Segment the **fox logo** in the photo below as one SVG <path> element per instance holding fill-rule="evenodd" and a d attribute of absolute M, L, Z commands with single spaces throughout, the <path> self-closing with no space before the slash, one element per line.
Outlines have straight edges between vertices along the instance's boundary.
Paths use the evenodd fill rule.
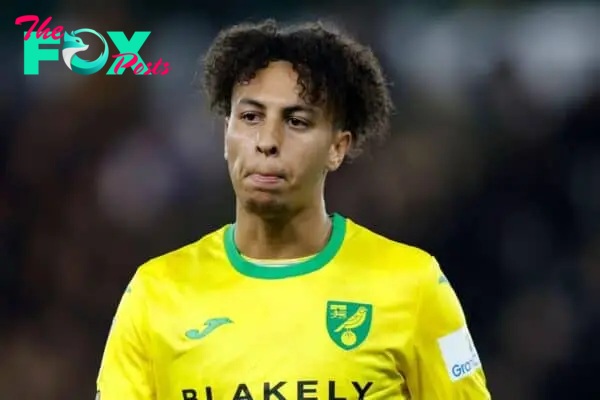
<path fill-rule="evenodd" d="M 65 32 L 62 53 L 63 59 L 68 68 L 75 72 L 84 75 L 88 75 L 97 72 L 106 64 L 108 57 L 108 45 L 103 36 L 90 29 L 81 29 L 77 31 L 69 33 Z M 104 50 L 96 60 L 92 61 L 87 61 L 83 60 L 76 55 L 76 53 L 82 52 L 88 49 L 90 45 L 86 45 L 79 37 L 75 36 L 81 32 L 93 33 L 101 39 L 104 45 Z"/>

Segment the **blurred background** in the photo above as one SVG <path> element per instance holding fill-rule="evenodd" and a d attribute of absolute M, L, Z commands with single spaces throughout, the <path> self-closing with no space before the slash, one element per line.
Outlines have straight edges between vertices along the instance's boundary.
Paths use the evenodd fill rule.
<path fill-rule="evenodd" d="M 398 110 L 390 140 L 329 178 L 328 207 L 395 239 L 424 248 L 438 258 L 462 300 L 495 400 L 600 399 L 595 373 L 600 370 L 600 16 L 600 5 L 591 2 L 459 1 L 326 1 L 224 0 L 145 2 L 131 0 L 33 1 L 3 5 L 1 88 L 0 281 L 0 399 L 80 400 L 94 397 L 96 375 L 110 322 L 122 292 L 138 265 L 150 258 L 182 246 L 233 220 L 234 201 L 222 155 L 222 123 L 207 113 L 204 97 L 190 86 L 199 58 L 220 28 L 243 20 L 275 17 L 287 21 L 318 18 L 335 22 L 374 48 L 394 85 L 393 94 Z M 162 76 L 105 76 L 108 66 L 94 75 L 82 76 L 68 70 L 62 61 L 40 63 L 40 75 L 23 75 L 23 33 L 30 25 L 14 26 L 15 18 L 28 14 L 54 18 L 48 27 L 64 25 L 69 31 L 87 27 L 99 31 L 152 31 L 140 52 L 145 62 L 168 61 L 173 70 Z M 91 36 L 89 53 L 100 52 Z"/>

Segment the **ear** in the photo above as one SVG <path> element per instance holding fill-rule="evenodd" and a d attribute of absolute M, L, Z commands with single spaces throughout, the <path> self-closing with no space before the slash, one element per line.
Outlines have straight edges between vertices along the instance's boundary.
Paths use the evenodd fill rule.
<path fill-rule="evenodd" d="M 351 132 L 347 131 L 339 131 L 334 134 L 333 140 L 330 147 L 327 165 L 327 169 L 330 171 L 334 171 L 338 169 L 341 165 L 343 161 L 349 150 L 352 143 L 352 136 Z"/>
<path fill-rule="evenodd" d="M 224 120 L 224 159 L 227 160 L 228 156 L 227 146 L 225 138 L 227 134 L 229 123 L 230 121 L 229 116 L 226 116 Z"/>

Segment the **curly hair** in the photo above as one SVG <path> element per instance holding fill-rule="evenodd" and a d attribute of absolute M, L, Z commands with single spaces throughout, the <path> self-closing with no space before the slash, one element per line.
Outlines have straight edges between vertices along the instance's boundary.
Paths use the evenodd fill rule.
<path fill-rule="evenodd" d="M 249 81 L 272 61 L 289 61 L 298 75 L 298 84 L 301 90 L 301 98 L 309 104 L 325 104 L 331 110 L 335 127 L 352 132 L 353 144 L 349 157 L 354 157 L 360 153 L 366 143 L 384 137 L 388 132 L 390 116 L 393 108 L 388 86 L 377 59 L 369 48 L 358 43 L 348 36 L 336 30 L 328 29 L 320 22 L 280 27 L 273 19 L 254 24 L 241 24 L 221 31 L 204 57 L 204 75 L 201 81 L 208 98 L 211 110 L 222 116 L 230 115 L 232 90 L 236 84 Z"/>

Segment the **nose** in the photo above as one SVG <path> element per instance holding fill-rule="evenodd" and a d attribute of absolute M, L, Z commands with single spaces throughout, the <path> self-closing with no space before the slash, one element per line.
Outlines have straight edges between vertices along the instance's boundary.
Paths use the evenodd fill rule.
<path fill-rule="evenodd" d="M 264 155 L 268 157 L 277 156 L 280 152 L 281 142 L 281 133 L 277 123 L 272 124 L 266 124 L 257 132 L 256 149 L 257 152 Z"/>

